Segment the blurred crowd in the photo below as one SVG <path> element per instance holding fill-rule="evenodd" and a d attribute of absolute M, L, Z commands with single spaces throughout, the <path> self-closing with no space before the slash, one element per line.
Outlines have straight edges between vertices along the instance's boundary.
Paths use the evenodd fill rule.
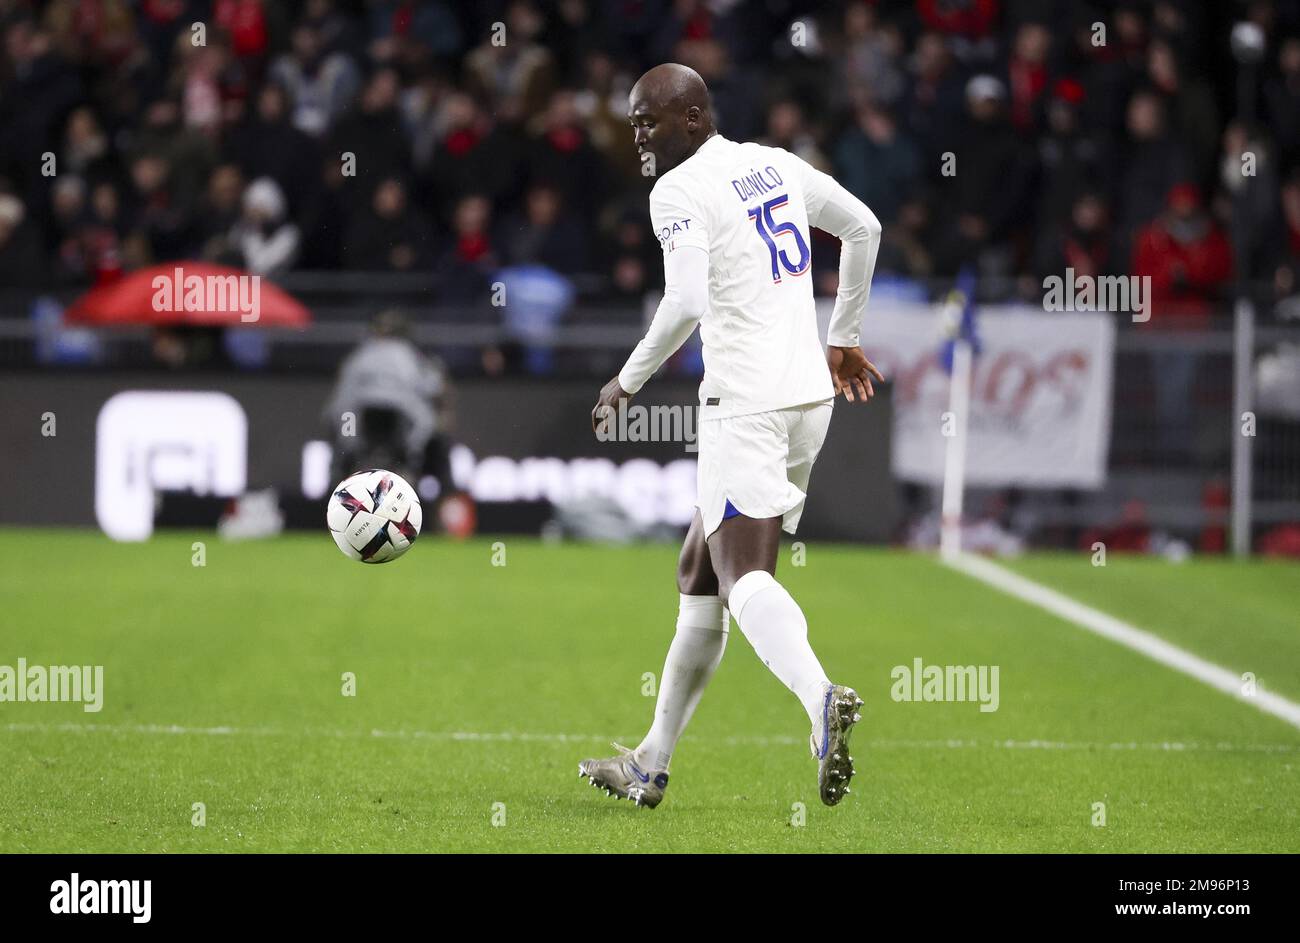
<path fill-rule="evenodd" d="M 153 262 L 203 257 L 265 274 L 325 270 L 432 273 L 446 301 L 482 299 L 495 272 L 506 266 L 540 266 L 569 280 L 584 297 L 639 299 L 663 277 L 625 108 L 628 89 L 644 68 L 669 59 L 693 66 L 711 86 L 719 128 L 729 137 L 781 145 L 835 176 L 873 208 L 885 225 L 878 277 L 919 284 L 970 264 L 1034 293 L 1046 274 L 1150 274 L 1156 310 L 1209 317 L 1239 274 L 1291 295 L 1300 269 L 1300 4 L 1292 0 L 1101 2 L 1046 0 L 884 0 L 842 3 L 789 0 L 530 0 L 466 2 L 194 0 L 0 0 L 0 285 L 86 286 Z M 1263 29 L 1261 59 L 1247 77 L 1228 49 L 1227 33 L 1238 19 Z M 834 240 L 816 245 L 819 293 L 835 291 Z"/>

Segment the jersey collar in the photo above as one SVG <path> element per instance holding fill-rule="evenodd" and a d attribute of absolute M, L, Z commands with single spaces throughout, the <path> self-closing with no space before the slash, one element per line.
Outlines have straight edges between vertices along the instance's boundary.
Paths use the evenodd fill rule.
<path fill-rule="evenodd" d="M 695 152 L 698 154 L 708 149 L 715 147 L 716 144 L 725 140 L 720 132 L 716 132 Z"/>

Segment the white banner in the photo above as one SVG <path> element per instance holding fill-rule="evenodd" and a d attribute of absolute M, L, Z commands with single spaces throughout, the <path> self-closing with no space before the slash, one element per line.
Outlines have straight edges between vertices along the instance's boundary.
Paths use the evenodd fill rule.
<path fill-rule="evenodd" d="M 247 471 L 247 418 L 241 405 L 226 393 L 140 390 L 116 393 L 101 407 L 96 424 L 95 509 L 99 525 L 110 538 L 123 541 L 145 540 L 152 534 L 157 490 L 189 491 L 199 495 L 235 496 L 244 493 Z"/>
<path fill-rule="evenodd" d="M 1115 327 L 1108 313 L 1055 313 L 1019 307 L 981 307 L 976 318 L 982 350 L 974 362 L 966 474 L 966 485 L 1099 488 L 1105 480 L 1110 434 Z M 941 333 L 938 306 L 881 299 L 874 301 L 864 321 L 861 341 L 868 356 L 892 383 L 894 413 L 892 470 L 899 479 L 937 485 L 943 478 L 946 414 L 950 380 L 939 360 Z"/>

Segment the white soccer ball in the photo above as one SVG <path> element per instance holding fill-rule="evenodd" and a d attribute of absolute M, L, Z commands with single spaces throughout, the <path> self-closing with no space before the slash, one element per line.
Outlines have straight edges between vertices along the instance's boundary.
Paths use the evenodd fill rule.
<path fill-rule="evenodd" d="M 338 484 L 329 498 L 327 509 L 327 522 L 332 535 L 340 550 L 351 559 L 373 564 L 391 561 L 406 552 L 419 534 L 422 522 L 422 508 L 414 488 L 400 476 L 382 469 L 370 469 L 355 473 Z"/>

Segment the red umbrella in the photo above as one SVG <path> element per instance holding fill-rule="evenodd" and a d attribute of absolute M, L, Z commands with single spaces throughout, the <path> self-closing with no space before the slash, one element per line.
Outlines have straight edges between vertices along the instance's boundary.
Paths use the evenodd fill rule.
<path fill-rule="evenodd" d="M 265 277 L 252 275 L 235 268 L 203 262 L 184 261 L 153 266 L 129 273 L 117 281 L 91 290 L 65 311 L 65 320 L 70 323 L 105 325 L 141 324 L 302 327 L 310 322 L 310 314 L 304 306 Z"/>

